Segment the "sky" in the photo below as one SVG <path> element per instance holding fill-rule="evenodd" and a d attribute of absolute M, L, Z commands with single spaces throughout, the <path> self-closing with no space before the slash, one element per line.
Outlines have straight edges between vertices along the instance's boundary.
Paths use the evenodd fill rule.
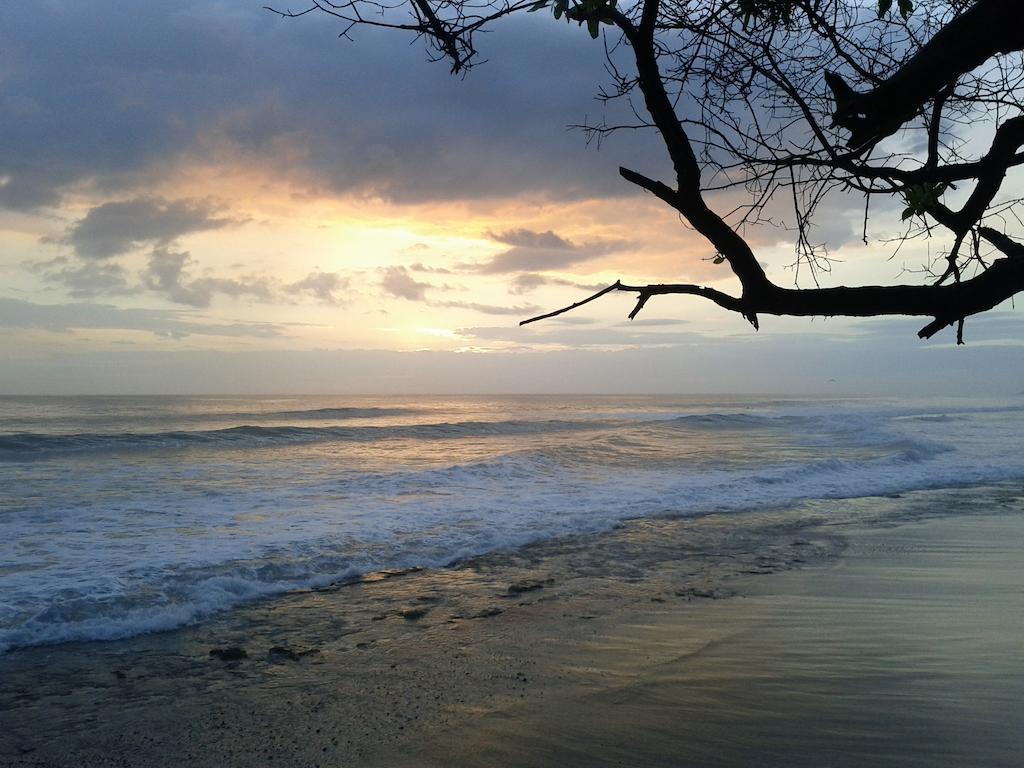
<path fill-rule="evenodd" d="M 1010 305 L 967 323 L 967 348 L 955 348 L 951 331 L 921 343 L 915 319 L 844 320 L 764 318 L 757 333 L 739 317 L 695 298 L 657 297 L 630 323 L 631 297 L 614 294 L 560 318 L 519 328 L 518 320 L 574 302 L 621 277 L 626 282 L 697 282 L 736 291 L 727 266 L 712 263 L 713 250 L 664 205 L 618 178 L 619 164 L 667 180 L 671 167 L 653 134 L 626 131 L 595 147 L 569 125 L 622 117 L 594 98 L 605 77 L 603 47 L 581 30 L 539 13 L 506 21 L 480 41 L 487 62 L 459 78 L 398 33 L 360 30 L 348 41 L 327 17 L 279 18 L 251 0 L 38 0 L 0 5 L 0 394 L 276 393 L 721 392 L 1014 394 L 1024 389 L 1020 314 Z M 821 284 L 890 283 L 927 258 L 927 242 L 904 248 L 895 259 L 884 241 L 898 225 L 898 210 L 877 212 L 868 246 L 860 242 L 861 207 L 842 200 L 824 212 L 817 234 L 838 261 Z M 780 228 L 746 233 L 773 281 L 793 285 L 793 234 Z"/>

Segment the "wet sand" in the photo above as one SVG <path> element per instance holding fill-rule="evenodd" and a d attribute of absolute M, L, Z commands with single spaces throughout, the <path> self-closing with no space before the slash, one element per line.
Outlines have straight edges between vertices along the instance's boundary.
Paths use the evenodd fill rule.
<path fill-rule="evenodd" d="M 810 504 L 794 510 L 682 520 L 630 521 L 609 534 L 548 542 L 439 570 L 398 575 L 265 601 L 180 631 L 105 643 L 72 644 L 15 651 L 0 659 L 0 766 L 635 766 L 1020 766 L 1024 747 L 1024 506 L 1015 489 L 1005 487 Z"/>

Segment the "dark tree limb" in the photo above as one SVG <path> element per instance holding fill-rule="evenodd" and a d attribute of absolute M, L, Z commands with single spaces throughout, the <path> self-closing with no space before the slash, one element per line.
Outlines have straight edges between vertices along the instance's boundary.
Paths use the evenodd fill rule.
<path fill-rule="evenodd" d="M 722 307 L 745 315 L 744 301 L 712 288 L 691 284 L 655 284 L 639 286 L 624 284 L 619 280 L 580 301 L 554 311 L 520 321 L 520 326 L 547 319 L 566 313 L 597 299 L 613 291 L 636 293 L 638 297 L 635 307 L 627 316 L 631 320 L 637 316 L 651 297 L 658 295 L 693 295 L 706 298 Z M 756 317 L 751 322 L 757 327 Z"/>
<path fill-rule="evenodd" d="M 983 227 L 978 228 L 979 234 L 1005 255 L 1013 259 L 1024 260 L 1024 245 L 1013 240 L 1003 233 L 989 227 Z"/>
<path fill-rule="evenodd" d="M 614 291 L 637 293 L 637 304 L 627 317 L 632 320 L 654 295 L 693 295 L 708 299 L 721 307 L 741 314 L 757 328 L 757 314 L 768 314 L 782 316 L 825 316 L 871 317 L 882 315 L 927 316 L 936 318 L 919 331 L 918 336 L 925 340 L 940 330 L 969 316 L 989 310 L 1024 289 L 1024 246 L 1006 239 L 1016 255 L 994 261 L 988 269 L 971 279 L 944 286 L 922 285 L 865 286 L 806 289 L 785 289 L 772 284 L 755 297 L 735 297 L 713 288 L 692 284 L 656 284 L 640 286 L 624 284 L 620 280 L 575 304 L 519 322 L 524 325 L 564 314 Z M 992 230 L 985 235 L 998 239 L 1006 237 Z"/>
<path fill-rule="evenodd" d="M 1024 4 L 1019 0 L 978 0 L 970 8 L 944 26 L 895 73 L 870 91 L 856 92 L 837 73 L 827 73 L 826 80 L 833 93 L 835 103 L 834 122 L 851 133 L 847 144 L 851 150 L 863 151 L 896 132 L 905 122 L 915 116 L 927 102 L 935 98 L 959 78 L 998 54 L 1019 50 L 1024 46 Z"/>
<path fill-rule="evenodd" d="M 619 280 L 612 284 L 584 299 L 567 306 L 560 309 L 524 320 L 519 323 L 520 326 L 558 316 L 573 310 L 599 298 L 612 291 L 619 290 L 625 290 Z"/>
<path fill-rule="evenodd" d="M 620 168 L 620 174 L 628 180 L 650 191 L 680 212 L 696 230 L 706 237 L 727 260 L 746 290 L 768 281 L 765 274 L 750 248 L 739 234 L 705 204 L 701 191 L 701 170 L 692 146 L 665 88 L 665 82 L 657 62 L 657 50 L 653 35 L 653 24 L 645 21 L 657 16 L 659 0 L 645 0 L 640 28 L 635 27 L 627 17 L 617 11 L 612 17 L 631 45 L 637 66 L 637 83 L 654 124 L 661 134 L 676 173 L 677 186 L 674 191 L 659 182 L 655 182 L 629 169 Z"/>

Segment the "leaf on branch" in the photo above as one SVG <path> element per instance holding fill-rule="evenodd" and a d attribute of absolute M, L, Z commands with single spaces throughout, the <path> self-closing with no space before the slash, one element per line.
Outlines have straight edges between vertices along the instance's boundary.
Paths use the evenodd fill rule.
<path fill-rule="evenodd" d="M 902 220 L 906 220 L 915 215 L 923 216 L 930 210 L 939 204 L 939 197 L 945 190 L 947 185 L 942 183 L 934 184 L 918 184 L 912 185 L 903 190 L 903 195 L 907 205 L 902 214 Z"/>
<path fill-rule="evenodd" d="M 740 0 L 738 10 L 744 29 L 748 28 L 752 19 L 767 20 L 773 27 L 781 23 L 786 26 L 790 26 L 793 20 L 792 10 L 796 4 L 795 0 Z"/>
<path fill-rule="evenodd" d="M 912 0 L 898 0 L 898 9 L 904 21 L 908 20 L 914 10 L 914 4 Z M 892 7 L 893 0 L 879 0 L 878 7 L 878 18 L 882 18 L 886 16 Z"/>
<path fill-rule="evenodd" d="M 556 18 L 559 18 L 558 5 L 562 8 L 567 21 L 575 21 L 582 27 L 585 23 L 591 37 L 597 39 L 600 35 L 600 23 L 614 24 L 614 13 L 618 0 L 578 0 L 571 7 L 567 5 L 568 0 L 556 0 Z"/>

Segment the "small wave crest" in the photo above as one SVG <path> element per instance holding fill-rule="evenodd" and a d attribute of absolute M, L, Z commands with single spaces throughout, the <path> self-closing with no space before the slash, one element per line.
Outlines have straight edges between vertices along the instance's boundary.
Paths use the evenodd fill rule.
<path fill-rule="evenodd" d="M 252 569 L 241 567 L 238 572 L 213 575 L 193 574 L 164 585 L 147 589 L 143 595 L 130 593 L 99 598 L 84 595 L 64 598 L 9 628 L 0 628 L 0 654 L 19 647 L 81 641 L 112 640 L 168 630 L 194 623 L 214 614 L 228 610 L 242 603 L 285 592 L 346 580 L 359 574 L 355 570 L 324 573 L 304 579 L 264 580 L 246 572 Z"/>
<path fill-rule="evenodd" d="M 425 412 L 421 409 L 396 407 L 323 407 L 325 408 L 290 410 L 283 410 L 264 413 L 258 415 L 269 419 L 326 420 L 361 419 L 394 416 L 404 416 L 415 415 Z M 250 417 L 256 414 L 241 414 Z"/>
<path fill-rule="evenodd" d="M 688 414 L 675 417 L 666 423 L 680 427 L 710 430 L 746 429 L 781 426 L 794 422 L 794 417 L 776 416 L 765 416 L 742 412 L 740 413 L 722 413 Z"/>
<path fill-rule="evenodd" d="M 0 435 L 0 460 L 11 461 L 38 459 L 56 455 L 204 447 L 249 448 L 336 441 L 371 442 L 392 439 L 449 439 L 465 437 L 510 436 L 581 430 L 601 429 L 603 423 L 588 421 L 549 421 L 512 420 L 508 421 L 473 421 L 387 426 L 336 426 L 324 427 L 244 425 L 203 431 L 174 431 L 150 433 L 88 433 L 66 434 L 20 433 Z"/>

